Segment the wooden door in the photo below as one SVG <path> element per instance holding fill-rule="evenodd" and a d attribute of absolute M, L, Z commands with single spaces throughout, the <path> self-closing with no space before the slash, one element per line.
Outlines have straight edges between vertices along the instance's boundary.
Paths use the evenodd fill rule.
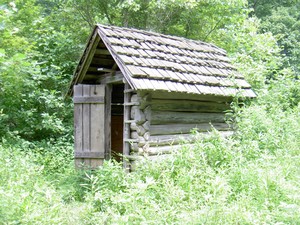
<path fill-rule="evenodd" d="M 113 158 L 114 158 L 119 162 L 123 161 L 122 160 L 123 148 L 123 115 L 112 115 L 111 118 L 111 151 Z"/>
<path fill-rule="evenodd" d="M 105 121 L 105 85 L 87 85 L 79 84 L 74 86 L 74 95 L 73 99 L 74 103 L 74 125 L 75 131 L 74 135 L 75 141 L 75 163 L 76 167 L 96 168 L 102 165 L 104 160 L 106 151 L 105 150 L 105 134 L 106 130 Z"/>

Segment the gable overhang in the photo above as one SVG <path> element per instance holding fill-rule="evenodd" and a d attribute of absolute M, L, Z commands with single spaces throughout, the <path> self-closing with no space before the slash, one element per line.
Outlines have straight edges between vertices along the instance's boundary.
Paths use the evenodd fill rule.
<path fill-rule="evenodd" d="M 133 89 L 134 87 L 126 75 L 124 77 L 123 75 L 129 73 L 124 66 L 120 61 L 117 55 L 110 46 L 109 42 L 105 36 L 101 31 L 98 26 L 95 26 L 92 33 L 89 37 L 84 51 L 74 72 L 73 77 L 69 85 L 66 96 L 73 96 L 73 86 L 77 84 L 86 83 L 91 83 L 95 84 L 100 83 L 101 79 L 108 80 L 108 76 L 112 76 L 116 79 L 120 80 L 122 74 L 125 83 L 126 81 Z M 104 57 L 96 57 L 100 55 Z"/>

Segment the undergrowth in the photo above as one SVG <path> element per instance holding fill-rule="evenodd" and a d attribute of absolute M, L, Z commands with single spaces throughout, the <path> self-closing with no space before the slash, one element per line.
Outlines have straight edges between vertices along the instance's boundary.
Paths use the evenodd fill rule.
<path fill-rule="evenodd" d="M 0 148 L 0 224 L 144 224 L 300 224 L 300 156 L 299 152 L 300 140 L 300 129 L 299 82 L 289 84 L 290 90 L 284 89 L 284 84 L 279 80 L 258 96 L 250 105 L 235 109 L 234 113 L 237 130 L 233 136 L 224 138 L 215 132 L 207 139 L 198 138 L 193 147 L 185 147 L 166 158 L 153 162 L 146 159 L 136 165 L 137 169 L 132 173 L 125 173 L 121 165 L 113 161 L 106 161 L 102 169 L 93 172 L 76 171 L 73 166 L 72 147 L 67 141 L 30 143 L 19 140 L 12 143 L 11 138 L 3 139 Z M 285 96 L 292 95 L 292 99 Z"/>

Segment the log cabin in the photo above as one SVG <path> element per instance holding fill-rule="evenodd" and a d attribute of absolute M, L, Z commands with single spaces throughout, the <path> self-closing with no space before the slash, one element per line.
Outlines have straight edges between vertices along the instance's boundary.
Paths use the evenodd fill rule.
<path fill-rule="evenodd" d="M 111 26 L 96 25 L 89 38 L 85 49 L 72 78 L 67 94 L 73 98 L 74 105 L 75 147 L 75 163 L 77 167 L 97 168 L 103 164 L 103 160 L 113 157 L 118 160 L 123 160 L 124 167 L 129 170 L 134 161 L 140 157 L 154 157 L 171 152 L 179 147 L 182 140 L 192 141 L 193 137 L 191 133 L 192 128 L 204 133 L 214 129 L 224 133 L 230 132 L 230 128 L 224 119 L 226 110 L 230 109 L 230 104 L 236 95 L 246 98 L 252 98 L 256 96 L 251 87 L 244 78 L 233 66 L 227 56 L 226 51 L 212 44 L 141 30 Z"/>

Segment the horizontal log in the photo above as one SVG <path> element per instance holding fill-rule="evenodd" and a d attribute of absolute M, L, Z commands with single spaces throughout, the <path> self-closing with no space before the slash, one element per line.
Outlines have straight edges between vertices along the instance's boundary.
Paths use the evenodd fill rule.
<path fill-rule="evenodd" d="M 196 136 L 190 133 L 188 134 L 184 134 L 166 135 L 159 135 L 153 136 L 153 135 L 149 138 L 149 142 L 150 146 L 159 146 L 172 145 L 182 143 L 185 141 L 191 141 L 195 140 Z"/>
<path fill-rule="evenodd" d="M 163 135 L 152 135 L 149 140 L 149 143 L 151 147 L 155 146 L 159 146 L 174 145 L 189 142 L 193 142 L 198 139 L 204 139 L 209 137 L 213 134 L 209 132 L 200 132 L 202 133 L 197 133 L 197 135 L 189 133 L 187 134 L 183 134 Z M 225 138 L 232 135 L 233 133 L 233 131 L 219 131 L 220 136 Z"/>
<path fill-rule="evenodd" d="M 152 111 L 152 113 L 151 124 L 155 125 L 156 124 L 160 124 L 181 123 L 195 123 L 214 122 L 221 123 L 219 122 L 224 122 L 224 113 L 209 113 L 189 112 L 183 112 L 163 111 Z"/>
<path fill-rule="evenodd" d="M 220 131 L 224 131 L 229 130 L 229 128 L 228 124 L 224 123 L 213 123 L 212 125 L 208 123 L 203 123 L 201 124 L 175 124 L 155 125 L 151 125 L 150 127 L 150 131 L 151 135 L 157 135 L 176 134 L 185 134 L 189 133 L 192 129 L 195 129 L 200 132 L 203 132 L 212 130 L 212 126 L 216 129 Z"/>
<path fill-rule="evenodd" d="M 127 102 L 129 103 L 125 103 L 122 105 L 129 106 L 139 106 L 140 103 L 138 102 Z"/>
<path fill-rule="evenodd" d="M 178 100 L 158 99 L 152 99 L 151 103 L 151 107 L 153 111 L 175 111 L 177 112 L 182 111 L 186 112 L 190 111 L 197 112 L 223 112 L 226 110 L 230 109 L 230 106 L 224 103 L 210 102 L 198 101 L 182 100 Z"/>
<path fill-rule="evenodd" d="M 180 149 L 184 147 L 192 147 L 195 145 L 193 144 L 183 144 L 185 145 L 180 145 L 166 146 L 150 147 L 149 147 L 147 151 L 148 155 L 156 155 L 165 154 L 169 154 Z"/>

